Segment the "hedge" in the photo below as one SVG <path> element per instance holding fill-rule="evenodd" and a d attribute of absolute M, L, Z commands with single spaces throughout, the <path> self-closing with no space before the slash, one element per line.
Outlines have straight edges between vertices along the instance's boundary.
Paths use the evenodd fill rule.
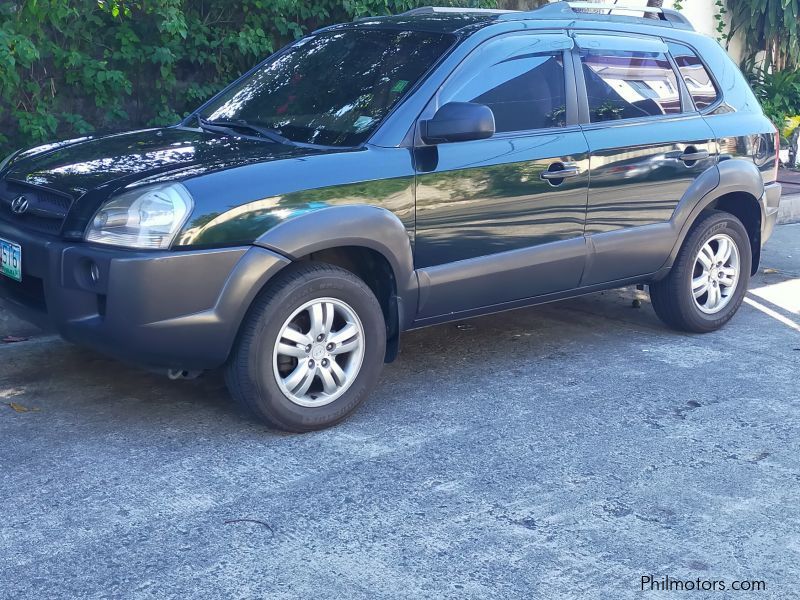
<path fill-rule="evenodd" d="M 427 3 L 423 0 L 314 0 L 306 2 L 287 0 L 147 0 L 22 0 L 0 2 L 0 159 L 14 149 L 57 139 L 64 139 L 98 131 L 171 124 L 263 58 L 295 38 L 326 24 L 349 21 L 360 16 L 397 13 Z M 492 5 L 495 0 L 453 0 L 444 4 Z"/>

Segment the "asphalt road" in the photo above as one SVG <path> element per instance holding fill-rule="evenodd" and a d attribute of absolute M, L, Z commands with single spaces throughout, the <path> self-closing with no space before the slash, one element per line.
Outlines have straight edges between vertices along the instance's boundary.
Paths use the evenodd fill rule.
<path fill-rule="evenodd" d="M 192 382 L 171 382 L 44 336 L 0 348 L 0 597 L 9 599 L 78 598 L 543 598 L 798 598 L 800 585 L 800 224 L 777 229 L 741 312 L 723 331 L 699 337 L 666 330 L 654 316 L 644 293 L 628 289 L 406 334 L 399 361 L 388 366 L 375 396 L 353 418 L 332 430 L 306 435 L 276 434 L 250 421 L 231 404 L 217 374 Z M 764 580 L 768 589 L 758 593 L 639 592 L 642 575 L 687 580 Z M 4 316 L 0 334 L 29 333 L 24 326 Z"/>

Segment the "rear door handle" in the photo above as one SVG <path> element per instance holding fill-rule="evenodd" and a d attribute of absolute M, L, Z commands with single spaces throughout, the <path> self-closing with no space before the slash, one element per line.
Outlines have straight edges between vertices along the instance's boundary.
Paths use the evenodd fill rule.
<path fill-rule="evenodd" d="M 547 170 L 541 172 L 540 178 L 544 180 L 558 180 L 573 177 L 580 175 L 580 171 L 577 166 L 560 163 L 554 163 L 549 166 Z M 550 170 L 560 166 L 560 169 Z"/>
<path fill-rule="evenodd" d="M 692 149 L 692 151 L 681 153 L 677 158 L 684 162 L 691 162 L 700 160 L 705 159 L 709 157 L 709 152 L 706 150 L 696 150 Z"/>

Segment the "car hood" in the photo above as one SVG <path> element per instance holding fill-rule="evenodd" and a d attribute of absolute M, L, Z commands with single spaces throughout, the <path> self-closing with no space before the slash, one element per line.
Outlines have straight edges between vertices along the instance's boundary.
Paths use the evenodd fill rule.
<path fill-rule="evenodd" d="M 32 226 L 54 230 L 53 220 L 64 218 L 58 234 L 64 239 L 79 240 L 83 238 L 86 227 L 100 206 L 125 188 L 172 181 L 182 182 L 193 198 L 193 210 L 176 241 L 178 245 L 208 245 L 250 243 L 276 224 L 295 215 L 339 204 L 377 204 L 413 217 L 413 187 L 414 175 L 411 153 L 406 149 L 365 146 L 356 148 L 301 147 L 248 138 L 228 136 L 185 127 L 131 131 L 97 138 L 73 140 L 29 150 L 15 156 L 0 175 L 0 199 L 9 207 L 16 197 L 31 194 L 32 203 L 41 209 L 30 219 Z M 27 186 L 40 186 L 36 191 Z"/>
<path fill-rule="evenodd" d="M 68 142 L 41 146 L 19 154 L 6 169 L 5 179 L 44 187 L 79 198 L 91 191 L 106 189 L 112 190 L 153 178 L 168 178 L 172 172 L 178 179 L 186 169 L 205 172 L 246 164 L 314 154 L 325 151 L 309 148 L 302 148 L 249 138 L 234 137 L 186 127 L 173 127 L 133 131 L 94 138 L 82 138 Z"/>

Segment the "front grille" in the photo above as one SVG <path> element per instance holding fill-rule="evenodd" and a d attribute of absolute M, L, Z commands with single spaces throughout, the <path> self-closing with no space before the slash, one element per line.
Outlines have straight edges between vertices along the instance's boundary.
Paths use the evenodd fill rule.
<path fill-rule="evenodd" d="M 70 196 L 45 188 L 14 181 L 0 181 L 0 218 L 26 229 L 51 234 L 58 234 L 61 230 L 73 200 Z M 27 209 L 17 215 L 12 209 L 15 199 L 24 197 L 27 202 Z"/>

